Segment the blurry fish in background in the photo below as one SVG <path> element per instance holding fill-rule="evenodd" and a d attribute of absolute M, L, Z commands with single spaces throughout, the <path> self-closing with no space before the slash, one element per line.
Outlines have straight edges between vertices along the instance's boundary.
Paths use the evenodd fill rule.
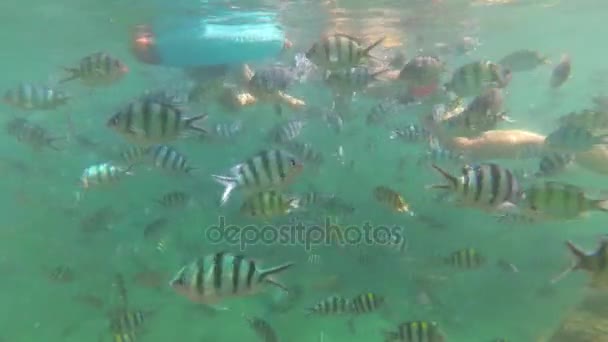
<path fill-rule="evenodd" d="M 228 141 L 236 138 L 239 134 L 243 132 L 244 126 L 242 120 L 235 120 L 230 122 L 219 122 L 212 126 L 208 133 L 204 135 L 201 135 L 201 138 L 205 139 L 212 138 L 210 139 L 224 140 Z"/>
<path fill-rule="evenodd" d="M 383 186 L 378 186 L 374 188 L 373 192 L 375 199 L 381 203 L 385 204 L 394 211 L 402 213 L 405 212 L 410 213 L 409 205 L 405 201 L 401 195 L 395 191 L 387 187 Z"/>
<path fill-rule="evenodd" d="M 460 250 L 459 250 L 452 253 L 444 259 L 445 264 L 446 264 L 459 269 L 478 269 L 486 263 L 487 259 L 474 248 L 465 248 Z"/>
<path fill-rule="evenodd" d="M 439 328 L 438 324 L 433 321 L 409 321 L 398 324 L 396 331 L 390 331 L 384 332 L 385 342 L 445 342 L 447 341 L 444 333 Z"/>
<path fill-rule="evenodd" d="M 164 194 L 158 199 L 155 201 L 160 205 L 166 208 L 184 208 L 189 204 L 191 200 L 191 196 L 185 192 L 179 191 L 172 191 Z"/>
<path fill-rule="evenodd" d="M 608 144 L 608 134 L 598 135 L 594 135 L 590 130 L 580 127 L 567 125 L 569 126 L 561 126 L 545 137 L 545 145 L 550 148 L 557 151 L 575 153 L 589 151 L 594 145 L 601 144 Z"/>
<path fill-rule="evenodd" d="M 246 319 L 250 327 L 251 327 L 262 342 L 279 342 L 279 338 L 275 331 L 270 324 L 266 321 L 260 318 L 254 317 L 246 317 Z"/>
<path fill-rule="evenodd" d="M 482 93 L 484 89 L 491 86 L 500 88 L 504 88 L 510 83 L 511 77 L 511 71 L 502 67 L 498 64 L 488 61 L 478 61 L 463 65 L 453 72 L 451 80 L 445 84 L 446 90 L 450 91 L 460 97 L 465 97 L 476 96 Z"/>
<path fill-rule="evenodd" d="M 68 103 L 70 96 L 61 90 L 51 87 L 38 84 L 22 83 L 14 88 L 7 90 L 4 94 L 3 99 L 4 103 L 20 109 L 29 110 L 53 110 Z"/>
<path fill-rule="evenodd" d="M 519 269 L 512 263 L 504 259 L 499 259 L 497 262 L 497 266 L 502 270 L 506 272 L 513 273 L 519 273 Z"/>
<path fill-rule="evenodd" d="M 372 57 L 370 54 L 371 50 L 380 44 L 384 41 L 384 37 L 376 41 L 367 47 L 363 47 L 361 40 L 351 36 L 343 34 L 335 34 L 327 36 L 316 42 L 312 46 L 306 53 L 306 57 L 318 67 L 328 70 L 333 70 L 356 67 Z"/>
<path fill-rule="evenodd" d="M 373 312 L 377 310 L 387 302 L 384 296 L 381 296 L 371 292 L 365 292 L 367 293 L 362 293 L 355 296 L 350 300 L 350 306 L 349 312 L 358 315 L 365 314 Z"/>
<path fill-rule="evenodd" d="M 266 287 L 272 286 L 287 292 L 285 286 L 272 277 L 286 270 L 295 264 L 289 262 L 269 268 L 262 268 L 257 262 L 242 255 L 237 255 L 224 252 L 218 252 L 197 259 L 183 266 L 169 283 L 173 290 L 195 302 L 207 304 L 212 304 L 223 299 L 231 297 L 242 297 L 257 294 Z"/>
<path fill-rule="evenodd" d="M 412 58 L 401 70 L 399 74 L 398 79 L 406 83 L 408 91 L 408 94 L 416 98 L 421 98 L 426 97 L 434 93 L 439 89 L 441 76 L 446 69 L 445 63 L 435 56 L 427 56 L 423 55 Z"/>
<path fill-rule="evenodd" d="M 103 163 L 88 167 L 84 170 L 81 179 L 82 186 L 86 189 L 92 187 L 101 185 L 114 183 L 120 180 L 125 175 L 133 175 L 129 167 L 116 166 L 110 163 Z"/>
<path fill-rule="evenodd" d="M 390 71 L 390 69 L 383 69 L 376 71 L 372 71 L 366 66 L 356 66 L 356 67 L 331 71 L 328 71 L 325 80 L 325 84 L 336 94 L 340 94 L 351 98 L 354 93 L 363 91 L 374 82 L 379 81 L 377 77 Z"/>
<path fill-rule="evenodd" d="M 136 165 L 141 163 L 146 162 L 150 159 L 149 152 L 150 154 L 150 147 L 134 146 L 130 146 L 125 149 L 120 153 L 121 161 L 126 165 Z"/>
<path fill-rule="evenodd" d="M 335 295 L 333 295 L 320 301 L 312 307 L 307 310 L 308 315 L 321 315 L 321 316 L 346 314 L 351 312 L 351 308 L 352 302 L 347 298 Z"/>
<path fill-rule="evenodd" d="M 386 99 L 379 102 L 371 108 L 366 117 L 366 123 L 369 125 L 375 125 L 380 124 L 386 122 L 390 118 L 396 115 L 399 111 L 403 109 L 403 105 L 399 104 L 399 102 L 393 99 Z"/>
<path fill-rule="evenodd" d="M 278 216 L 286 215 L 294 210 L 299 208 L 299 198 L 294 196 L 285 195 L 275 191 L 262 191 L 248 196 L 244 201 L 240 209 L 240 212 L 245 215 L 252 217 L 258 217 L 268 219 Z"/>
<path fill-rule="evenodd" d="M 274 128 L 271 129 L 270 134 L 271 140 L 279 144 L 286 143 L 295 139 L 301 134 L 302 130 L 306 124 L 305 121 L 298 119 L 290 120 L 276 124 Z"/>
<path fill-rule="evenodd" d="M 431 137 L 431 133 L 423 127 L 419 125 L 415 124 L 409 124 L 400 128 L 392 130 L 389 137 L 392 141 L 398 139 L 407 143 L 421 143 L 428 142 Z"/>
<path fill-rule="evenodd" d="M 298 141 L 292 140 L 281 145 L 288 151 L 308 165 L 310 164 L 313 166 L 318 166 L 323 163 L 324 159 L 323 155 L 319 152 L 313 149 L 312 145 L 308 143 L 302 143 Z"/>
<path fill-rule="evenodd" d="M 241 163 L 237 164 L 230 169 L 230 176 L 212 175 L 213 179 L 224 186 L 224 191 L 222 195 L 220 203 L 225 204 L 234 189 L 242 188 L 250 192 L 255 192 L 275 188 L 286 185 L 302 172 L 303 165 L 298 159 L 288 152 L 279 149 L 263 150 Z"/>
<path fill-rule="evenodd" d="M 575 158 L 574 154 L 556 152 L 552 152 L 547 154 L 543 156 L 539 162 L 539 169 L 534 175 L 540 177 L 551 177 L 556 175 L 564 171 L 568 166 L 572 164 Z"/>
<path fill-rule="evenodd" d="M 152 159 L 152 163 L 155 167 L 170 171 L 177 172 L 182 172 L 189 175 L 192 171 L 197 169 L 196 167 L 192 167 L 188 162 L 185 156 L 174 148 L 170 146 L 166 145 L 157 145 L 150 148 L 150 154 Z"/>
<path fill-rule="evenodd" d="M 604 108 L 606 109 L 592 110 L 587 109 L 577 112 L 572 112 L 559 118 L 558 121 L 561 126 L 568 126 L 584 128 L 592 131 L 608 129 L 608 108 Z"/>
<path fill-rule="evenodd" d="M 58 151 L 62 150 L 63 148 L 55 144 L 59 141 L 67 139 L 64 137 L 59 137 L 51 136 L 49 132 L 41 126 L 22 118 L 15 118 L 6 123 L 6 131 L 20 142 L 24 143 L 36 150 L 40 150 L 44 148 L 49 148 Z"/>
<path fill-rule="evenodd" d="M 297 76 L 291 69 L 283 66 L 269 66 L 257 70 L 247 84 L 247 89 L 258 99 L 272 102 L 276 114 L 280 116 L 284 113 L 283 112 L 280 99 L 289 86 L 296 82 Z"/>
<path fill-rule="evenodd" d="M 523 50 L 518 50 L 511 53 L 502 58 L 499 62 L 500 65 L 507 68 L 513 72 L 520 72 L 531 71 L 542 65 L 547 65 L 551 63 L 549 59 L 538 51 L 526 49 L 521 49 Z"/>
<path fill-rule="evenodd" d="M 427 164 L 430 165 L 434 164 L 439 165 L 449 165 L 451 166 L 462 165 L 467 159 L 464 154 L 448 148 L 442 147 L 439 143 L 437 139 L 432 139 L 431 137 L 428 149 L 419 157 L 417 161 L 417 165 L 423 165 Z"/>
<path fill-rule="evenodd" d="M 168 219 L 164 217 L 160 217 L 150 222 L 145 225 L 143 231 L 143 235 L 145 239 L 150 239 L 158 237 L 160 233 L 164 231 L 167 227 L 169 223 Z"/>
<path fill-rule="evenodd" d="M 96 52 L 81 59 L 77 67 L 64 68 L 70 75 L 62 80 L 58 83 L 62 83 L 73 80 L 78 79 L 85 85 L 90 86 L 105 86 L 110 85 L 120 80 L 129 70 L 126 64 L 125 64 L 120 60 L 104 52 Z"/>
<path fill-rule="evenodd" d="M 136 99 L 117 112 L 107 121 L 106 125 L 121 135 L 130 142 L 139 145 L 147 146 L 169 142 L 193 134 L 207 134 L 207 129 L 194 125 L 198 121 L 206 120 L 207 114 L 191 117 L 187 117 L 179 107 L 169 104 L 162 103 L 147 99 Z"/>
<path fill-rule="evenodd" d="M 571 59 L 568 55 L 564 55 L 561 59 L 560 63 L 555 66 L 552 73 L 550 83 L 551 88 L 556 89 L 561 87 L 571 76 L 571 71 L 572 67 L 571 63 Z"/>

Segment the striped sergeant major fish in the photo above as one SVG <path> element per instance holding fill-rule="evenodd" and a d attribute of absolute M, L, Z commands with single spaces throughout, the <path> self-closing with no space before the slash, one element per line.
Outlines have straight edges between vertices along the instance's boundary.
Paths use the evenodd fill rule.
<path fill-rule="evenodd" d="M 319 67 L 330 70 L 334 70 L 354 67 L 359 65 L 367 59 L 372 58 L 370 51 L 384 41 L 385 37 L 379 39 L 367 47 L 363 47 L 360 39 L 344 34 L 334 34 L 324 37 L 319 41 L 314 43 L 310 49 L 305 54 L 306 58 Z"/>
<path fill-rule="evenodd" d="M 489 85 L 501 88 L 505 88 L 510 82 L 512 75 L 510 70 L 490 61 L 477 61 L 462 66 L 455 70 L 450 81 L 445 86 L 445 88 L 460 97 L 466 97 L 479 95 Z"/>
<path fill-rule="evenodd" d="M 255 260 L 246 257 L 221 251 L 213 254 L 202 257 L 182 267 L 170 282 L 170 286 L 178 293 L 188 298 L 192 301 L 205 304 L 212 304 L 229 297 L 242 297 L 256 294 L 269 285 L 287 291 L 286 287 L 277 280 L 273 276 L 295 265 L 290 262 L 269 268 L 261 268 Z"/>
<path fill-rule="evenodd" d="M 253 217 L 259 217 L 269 219 L 276 216 L 279 216 L 288 214 L 295 209 L 299 208 L 299 198 L 292 196 L 282 194 L 276 191 L 263 191 L 251 195 L 247 198 L 246 198 L 241 207 L 240 212 L 245 215 Z"/>
<path fill-rule="evenodd" d="M 596 135 L 588 129 L 576 126 L 562 126 L 549 134 L 545 139 L 545 143 L 549 148 L 564 152 L 570 152 L 574 153 L 579 152 L 584 152 L 590 150 L 595 144 L 608 144 L 608 134 Z"/>
<path fill-rule="evenodd" d="M 134 174 L 130 171 L 130 167 L 126 167 L 118 166 L 108 163 L 103 163 L 88 167 L 84 170 L 81 178 L 81 182 L 84 189 L 95 186 L 117 182 L 119 180 L 125 175 L 132 175 Z"/>
<path fill-rule="evenodd" d="M 5 126 L 8 133 L 15 137 L 20 142 L 27 144 L 35 150 L 40 150 L 44 148 L 49 148 L 58 151 L 62 149 L 60 146 L 56 145 L 56 142 L 67 139 L 64 137 L 59 137 L 51 136 L 48 130 L 37 124 L 21 118 L 16 118 L 9 121 Z"/>
<path fill-rule="evenodd" d="M 338 315 L 350 313 L 352 308 L 352 302 L 347 298 L 341 297 L 343 296 L 334 295 L 326 298 L 322 300 L 316 304 L 312 307 L 307 309 L 308 315 Z"/>
<path fill-rule="evenodd" d="M 252 193 L 279 187 L 288 184 L 298 175 L 302 172 L 303 164 L 295 157 L 289 153 L 279 149 L 271 149 L 262 151 L 254 155 L 243 162 L 232 167 L 229 172 L 231 176 L 216 175 L 212 175 L 213 179 L 225 187 L 221 199 L 221 205 L 225 204 L 233 190 L 237 188 L 242 188 Z"/>
<path fill-rule="evenodd" d="M 518 203 L 522 196 L 522 190 L 518 181 L 514 175 L 510 170 L 493 163 L 486 163 L 475 166 L 466 165 L 462 169 L 462 175 L 458 177 L 452 175 L 435 164 L 431 165 L 449 182 L 446 184 L 439 184 L 431 185 L 430 188 L 447 190 L 454 194 L 459 202 L 469 206 L 492 210 L 499 209 L 507 209 Z"/>
<path fill-rule="evenodd" d="M 27 110 L 52 110 L 64 105 L 69 101 L 70 97 L 69 95 L 61 90 L 51 87 L 38 84 L 22 83 L 15 87 L 6 91 L 3 96 L 3 102 L 17 108 Z"/>
<path fill-rule="evenodd" d="M 350 313 L 357 314 L 362 314 L 369 313 L 375 311 L 382 306 L 385 302 L 385 298 L 376 294 L 369 292 L 365 293 L 362 293 L 353 297 L 350 302 L 351 302 Z"/>
<path fill-rule="evenodd" d="M 485 264 L 486 258 L 475 249 L 473 248 L 466 248 L 453 252 L 443 260 L 447 264 L 453 267 L 461 269 L 475 269 L 480 267 Z"/>
<path fill-rule="evenodd" d="M 389 69 L 383 69 L 373 72 L 366 66 L 358 66 L 351 68 L 326 72 L 325 83 L 336 90 L 352 92 L 360 91 L 364 89 L 373 82 L 377 81 L 379 76 L 391 70 Z"/>
<path fill-rule="evenodd" d="M 548 177 L 553 176 L 563 171 L 573 162 L 575 158 L 574 154 L 556 152 L 552 152 L 542 156 L 539 162 L 539 170 L 535 174 L 535 176 L 542 177 Z"/>
<path fill-rule="evenodd" d="M 446 342 L 446 337 L 439 327 L 437 323 L 432 321 L 410 321 L 399 324 L 396 331 L 385 332 L 385 342 Z"/>
<path fill-rule="evenodd" d="M 266 321 L 260 318 L 254 317 L 245 317 L 249 325 L 254 331 L 261 341 L 266 342 L 279 342 L 279 338 L 275 331 L 270 324 Z"/>
<path fill-rule="evenodd" d="M 198 168 L 190 166 L 185 156 L 174 148 L 170 146 L 166 145 L 154 145 L 150 150 L 153 165 L 158 168 L 166 170 L 178 172 L 189 173 Z"/>
<path fill-rule="evenodd" d="M 141 98 L 130 102 L 129 104 L 117 112 L 107 121 L 106 125 L 121 135 L 130 142 L 135 144 L 147 146 L 166 143 L 189 135 L 193 133 L 203 134 L 207 134 L 207 129 L 194 124 L 205 119 L 208 115 L 204 114 L 192 117 L 186 117 L 180 107 L 173 104 L 158 102 L 150 98 Z"/>
<path fill-rule="evenodd" d="M 579 112 L 572 112 L 559 118 L 558 123 L 562 126 L 574 126 L 588 129 L 593 130 L 599 130 L 608 129 L 608 112 L 604 110 L 595 110 L 585 109 Z"/>
<path fill-rule="evenodd" d="M 64 68 L 69 75 L 58 83 L 62 83 L 73 80 L 78 79 L 85 85 L 90 86 L 102 86 L 109 85 L 118 81 L 129 71 L 128 67 L 120 60 L 104 52 L 97 52 L 82 58 L 77 67 Z"/>
<path fill-rule="evenodd" d="M 533 185 L 526 190 L 523 203 L 520 206 L 525 213 L 533 216 L 550 219 L 574 219 L 579 218 L 589 211 L 599 211 L 608 212 L 608 199 L 591 199 L 580 187 L 562 182 L 546 181 L 545 182 Z"/>

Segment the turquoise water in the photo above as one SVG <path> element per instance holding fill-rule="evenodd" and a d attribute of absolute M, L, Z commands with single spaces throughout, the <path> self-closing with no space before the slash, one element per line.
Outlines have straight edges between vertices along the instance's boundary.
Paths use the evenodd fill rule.
<path fill-rule="evenodd" d="M 0 296 L 5 312 L 1 317 L 0 341 L 113 341 L 108 325 L 109 314 L 124 306 L 117 293 L 115 274 L 123 274 L 128 292 L 129 309 L 146 311 L 146 321 L 137 331 L 137 341 L 257 341 L 242 315 L 262 317 L 272 325 L 282 341 L 383 341 L 382 332 L 393 329 L 401 322 L 413 320 L 437 320 L 450 342 L 482 342 L 504 337 L 510 341 L 533 342 L 549 337 L 568 313 L 586 294 L 588 277 L 579 270 L 555 285 L 549 296 L 538 291 L 573 262 L 563 242 L 569 239 L 588 250 L 593 250 L 606 222 L 605 213 L 595 212 L 577 220 L 526 225 L 500 223 L 490 214 L 437 200 L 425 186 L 442 180 L 430 167 L 415 165 L 424 144 L 406 144 L 388 139 L 390 130 L 431 108 L 426 104 L 400 107 L 400 117 L 384 125 L 366 125 L 365 117 L 371 108 L 401 86 L 391 84 L 379 95 L 357 95 L 351 105 L 351 116 L 338 134 L 311 109 L 299 141 L 311 143 L 326 159 L 317 171 L 307 166 L 287 192 L 304 193 L 312 189 L 337 195 L 356 208 L 352 214 L 331 214 L 345 225 L 401 226 L 409 243 L 406 253 L 397 253 L 381 246 L 317 246 L 308 252 L 302 245 L 260 244 L 247 247 L 243 253 L 269 266 L 292 260 L 296 265 L 279 276 L 288 288 L 302 288 L 303 295 L 288 312 L 278 313 L 269 308 L 282 294 L 271 288 L 255 296 L 227 300 L 217 304 L 229 310 L 214 311 L 176 294 L 167 284 L 185 262 L 223 250 L 239 252 L 236 246 L 208 241 L 205 231 L 222 217 L 237 225 L 277 223 L 293 218 L 322 223 L 327 213 L 312 209 L 266 222 L 245 217 L 238 212 L 244 195 L 237 190 L 225 207 L 217 206 L 222 190 L 210 175 L 220 174 L 259 151 L 270 147 L 265 133 L 280 120 L 267 102 L 230 112 L 213 99 L 185 104 L 188 114 L 209 113 L 208 125 L 240 119 L 246 129 L 229 142 L 211 142 L 191 137 L 170 142 L 198 169 L 187 175 L 177 175 L 143 166 L 113 185 L 82 191 L 79 179 L 85 167 L 116 159 L 129 143 L 105 124 L 119 108 L 147 90 L 186 87 L 189 81 L 179 69 L 141 63 L 129 50 L 129 34 L 134 26 L 162 15 L 205 15 L 189 5 L 171 10 L 159 10 L 155 4 L 138 1 L 9 2 L 0 3 L 2 18 L 2 90 L 24 82 L 54 85 L 64 76 L 62 67 L 76 65 L 81 58 L 97 51 L 105 51 L 130 66 L 122 80 L 108 87 L 89 88 L 76 81 L 59 86 L 71 95 L 70 103 L 52 111 L 21 110 L 2 104 L 4 123 L 18 116 L 36 123 L 55 136 L 67 136 L 61 150 L 35 150 L 9 133 L 3 135 L 0 169 L 4 177 L 4 227 L 1 234 L 0 272 L 3 280 Z M 294 44 L 291 51 L 277 59 L 290 64 L 296 52 L 305 52 L 322 33 L 342 31 L 372 42 L 385 34 L 402 46 L 379 46 L 376 55 L 389 57 L 395 49 L 402 49 L 409 60 L 420 48 L 430 51 L 436 42 L 451 43 L 466 35 L 477 38 L 482 44 L 467 54 L 441 56 L 448 66 L 444 79 L 457 67 L 480 59 L 498 60 L 515 49 L 537 49 L 556 63 L 565 52 L 573 59 L 572 77 L 556 92 L 548 88 L 552 65 L 515 75 L 507 88 L 504 108 L 516 123 L 499 125 L 499 129 L 522 129 L 545 135 L 553 131 L 557 117 L 592 106 L 591 97 L 606 92 L 604 15 L 608 5 L 595 1 L 516 1 L 498 6 L 446 0 L 433 6 L 432 1 L 335 3 L 300 2 L 232 3 L 235 8 L 277 10 L 288 37 Z M 369 291 L 386 297 L 386 305 L 376 312 L 356 318 L 349 329 L 348 316 L 305 316 L 305 310 L 330 295 L 352 296 Z M 481 269 L 461 271 L 437 262 L 439 258 L 464 247 L 474 247 L 490 259 Z M 287 92 L 306 101 L 308 107 L 331 108 L 332 97 L 328 89 L 313 79 L 291 86 Z M 593 196 L 606 189 L 605 175 L 577 165 L 555 179 L 588 189 Z M 374 199 L 372 192 L 377 185 L 387 185 L 402 194 L 415 216 L 393 213 Z M 184 210 L 162 208 L 154 201 L 168 191 L 186 191 L 194 199 Z M 539 160 L 490 159 L 506 167 L 536 169 Z M 169 223 L 149 238 L 142 236 L 146 225 L 161 217 Z M 92 225 L 83 225 L 84 219 L 103 208 L 111 211 Z M 518 273 L 506 272 L 495 265 L 500 258 L 517 265 Z M 94 146 L 79 143 L 76 136 L 88 138 Z M 297 113 L 283 107 L 285 119 Z M 335 155 L 342 145 L 345 163 Z M 428 303 L 420 299 L 422 291 L 433 299 Z M 437 225 L 427 223 L 420 217 L 431 217 Z M 66 273 L 55 275 L 58 267 L 67 268 Z M 310 262 L 310 255 L 320 256 L 319 262 Z M 253 63 L 254 68 L 265 66 L 266 61 Z"/>

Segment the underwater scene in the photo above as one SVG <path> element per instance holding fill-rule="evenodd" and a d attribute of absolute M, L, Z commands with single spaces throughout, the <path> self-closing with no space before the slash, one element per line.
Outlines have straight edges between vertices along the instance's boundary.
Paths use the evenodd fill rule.
<path fill-rule="evenodd" d="M 2 144 L 0 155 L 4 218 L 0 234 L 0 303 L 0 342 L 244 342 L 608 342 L 608 76 L 606 34 L 608 3 L 598 0 L 64 0 L 0 1 L 3 41 L 0 89 Z"/>

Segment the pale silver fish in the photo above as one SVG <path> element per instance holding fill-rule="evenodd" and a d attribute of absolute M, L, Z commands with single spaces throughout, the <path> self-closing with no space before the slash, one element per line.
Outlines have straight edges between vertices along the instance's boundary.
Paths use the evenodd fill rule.
<path fill-rule="evenodd" d="M 103 163 L 88 167 L 84 170 L 81 177 L 81 181 L 82 185 L 85 189 L 91 187 L 105 184 L 114 183 L 121 179 L 125 175 L 132 175 L 132 172 L 130 171 L 130 167 L 126 167 L 116 166 L 109 163 Z"/>
<path fill-rule="evenodd" d="M 58 151 L 62 149 L 61 147 L 56 145 L 56 141 L 65 140 L 65 137 L 59 137 L 51 136 L 49 132 L 46 129 L 39 125 L 22 118 L 15 118 L 6 123 L 6 129 L 9 134 L 13 136 L 19 141 L 28 145 L 37 150 L 45 148 L 49 148 Z"/>
<path fill-rule="evenodd" d="M 230 169 L 230 176 L 212 175 L 215 181 L 223 185 L 225 188 L 221 198 L 221 205 L 225 204 L 233 190 L 237 188 L 243 188 L 248 191 L 255 192 L 279 187 L 291 182 L 298 175 L 302 172 L 303 165 L 298 158 L 287 152 L 279 149 L 271 149 L 262 151 L 244 161 L 245 162 L 236 165 Z"/>
<path fill-rule="evenodd" d="M 212 304 L 226 298 L 254 295 L 260 292 L 266 287 L 270 285 L 286 291 L 286 287 L 272 277 L 295 265 L 291 263 L 286 263 L 270 268 L 263 268 L 254 260 L 241 255 L 235 255 L 224 251 L 199 258 L 181 268 L 170 282 L 170 286 L 178 293 L 196 302 L 207 304 Z"/>
<path fill-rule="evenodd" d="M 306 123 L 302 120 L 296 119 L 291 120 L 278 124 L 271 130 L 270 135 L 272 140 L 277 143 L 286 143 L 298 137 L 301 133 Z"/>
<path fill-rule="evenodd" d="M 129 70 L 126 64 L 125 64 L 120 60 L 104 52 L 96 52 L 81 59 L 77 67 L 64 68 L 70 75 L 66 78 L 62 79 L 60 83 L 78 79 L 85 85 L 90 86 L 103 86 L 112 84 L 120 80 Z"/>

